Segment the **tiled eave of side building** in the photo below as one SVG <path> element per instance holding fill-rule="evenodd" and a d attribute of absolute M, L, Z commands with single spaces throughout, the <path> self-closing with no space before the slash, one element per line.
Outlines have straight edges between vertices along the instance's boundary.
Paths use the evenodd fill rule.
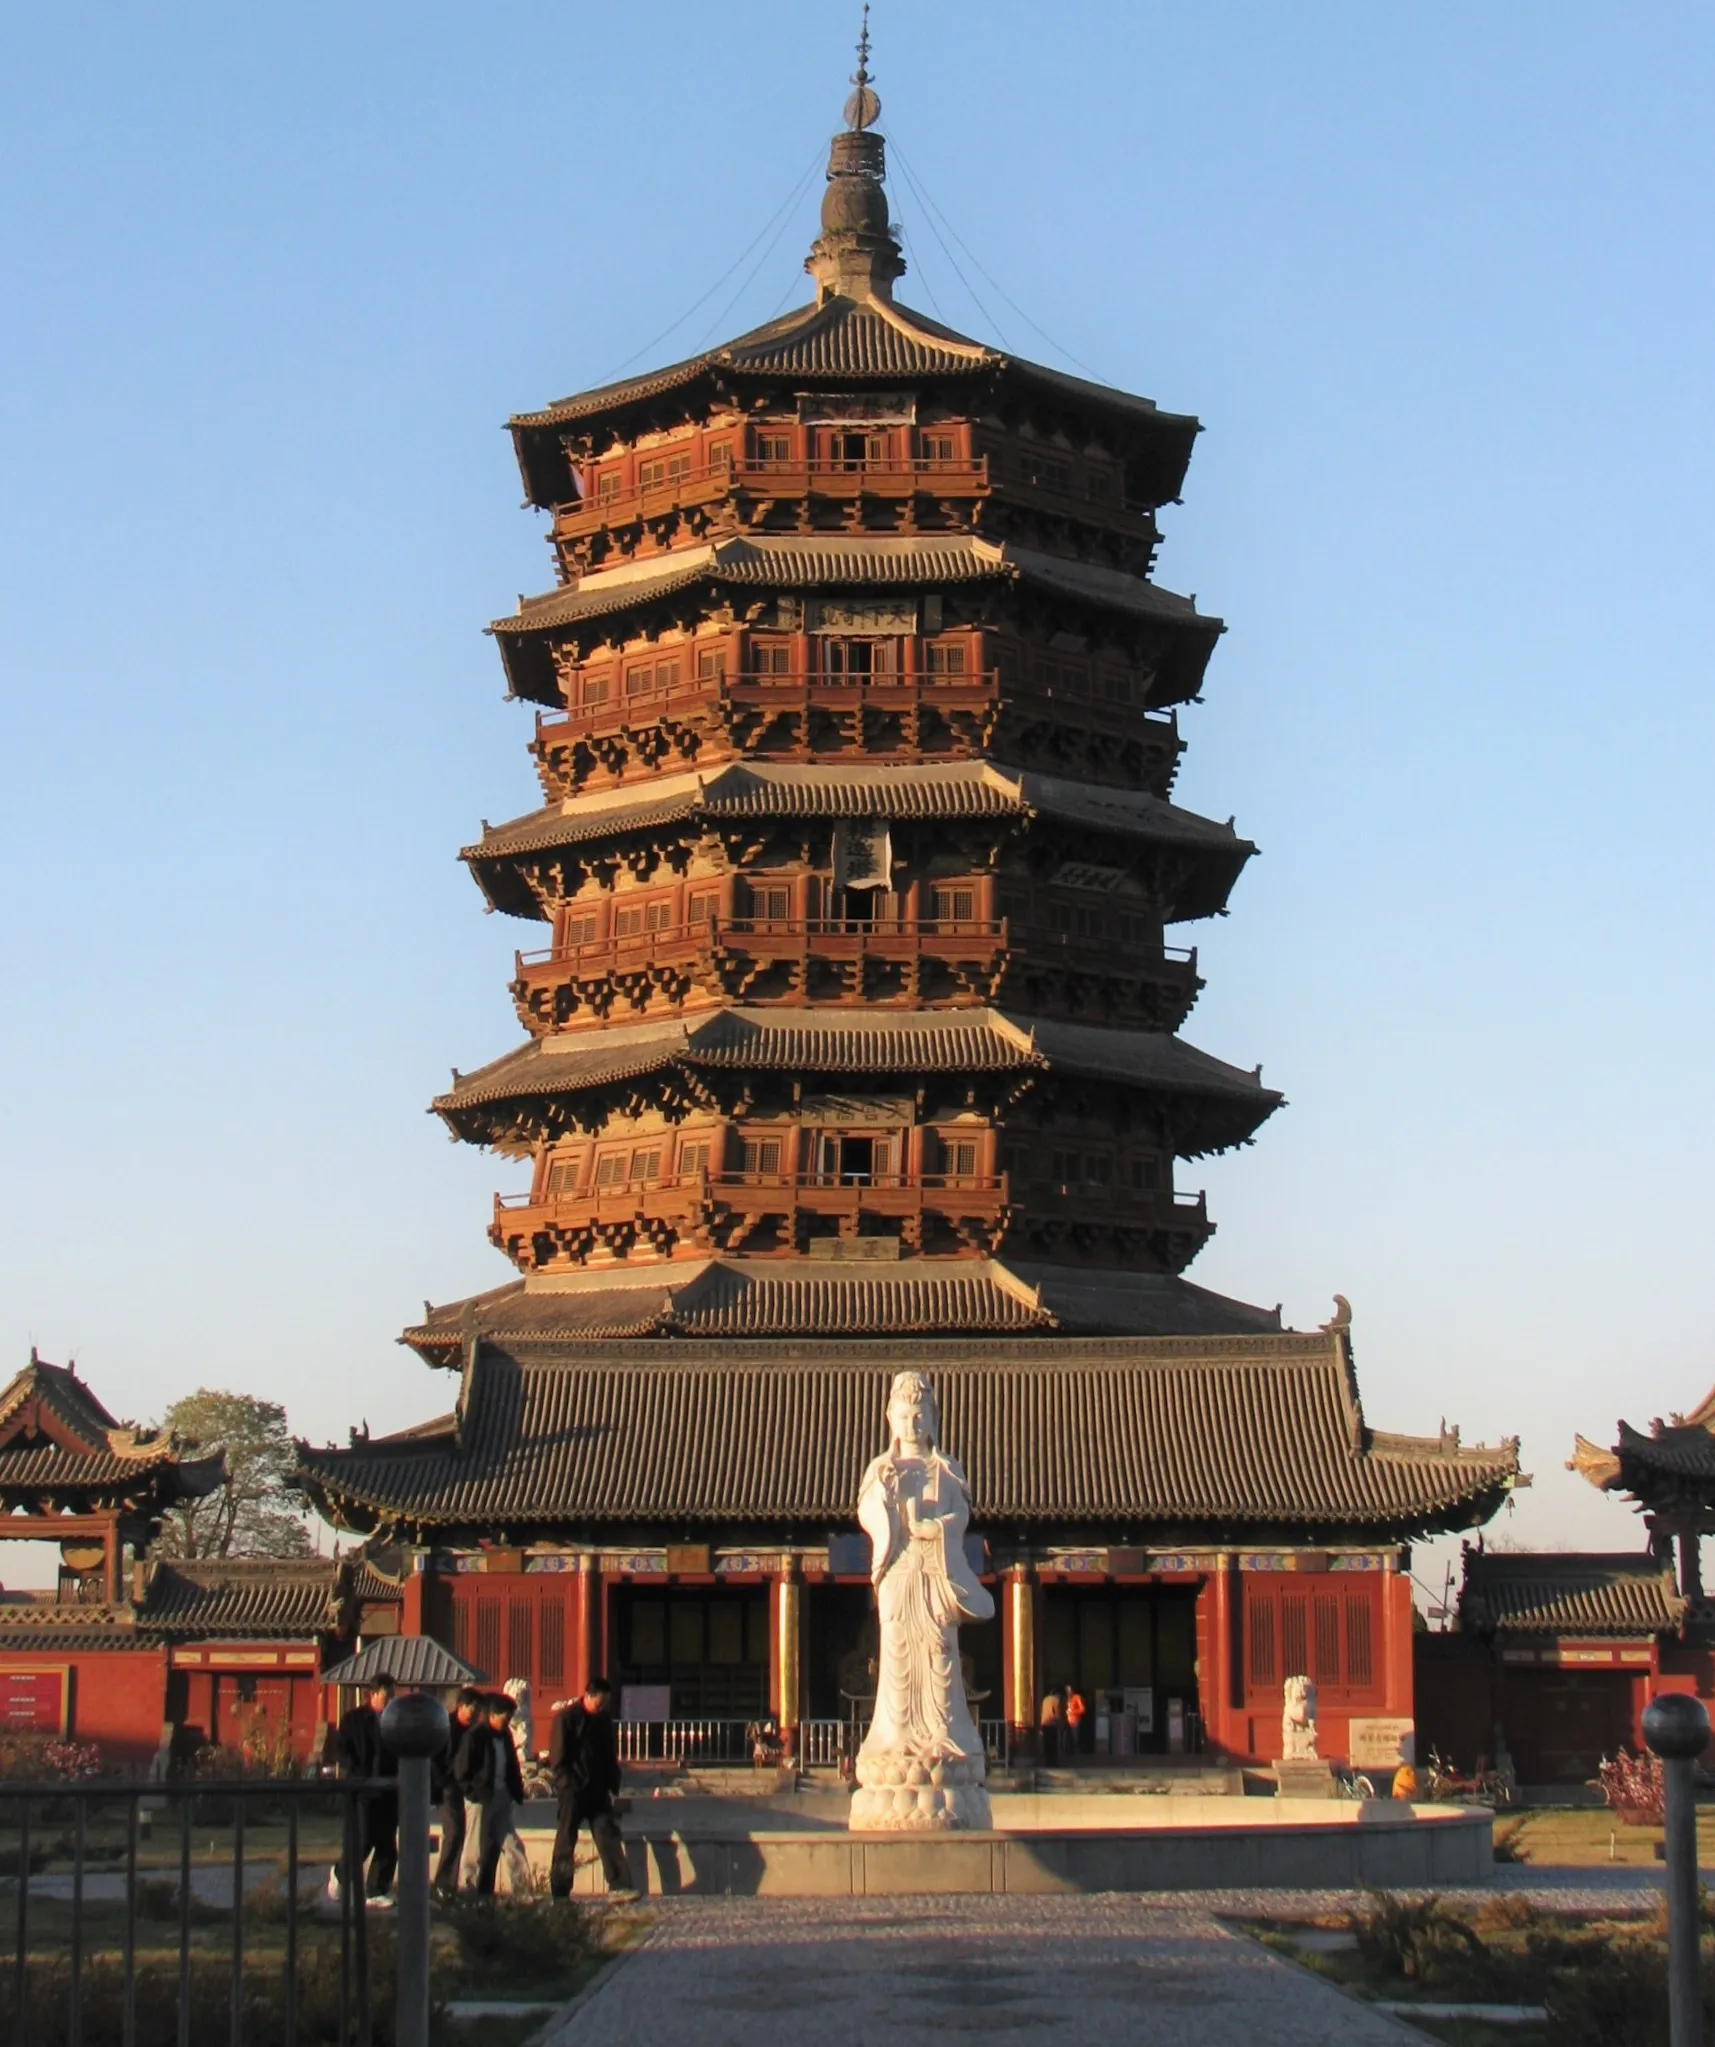
<path fill-rule="evenodd" d="M 337 1524 L 400 1539 L 565 1539 L 710 1524 L 759 1533 L 847 1528 L 863 1470 L 878 1451 L 890 1376 L 907 1363 L 929 1374 L 941 1405 L 943 1442 L 969 1473 L 975 1526 L 994 1537 L 1117 1529 L 1172 1539 L 1392 1540 L 1482 1524 L 1520 1479 L 1516 1441 L 1494 1448 L 1377 1433 L 1364 1420 L 1343 1331 L 1206 1338 L 917 1340 L 904 1347 L 839 1341 L 730 1343 L 617 1341 L 545 1349 L 472 1342 L 453 1415 L 408 1435 L 320 1449 L 300 1443 L 297 1484 Z"/>
<path fill-rule="evenodd" d="M 916 538 L 857 534 L 835 537 L 749 535 L 681 549 L 586 575 L 565 588 L 521 600 L 517 613 L 491 622 L 513 695 L 552 706 L 561 702 L 550 649 L 557 637 L 594 645 L 609 629 L 583 634 L 580 629 L 688 593 L 696 593 L 683 609 L 688 621 L 742 592 L 765 590 L 935 590 L 956 583 L 1019 583 L 1082 612 L 1147 623 L 1156 628 L 1161 645 L 1155 701 L 1162 706 L 1195 696 L 1222 628 L 1220 619 L 1197 612 L 1194 601 L 1131 573 L 966 534 Z"/>
<path fill-rule="evenodd" d="M 725 394 L 754 395 L 759 385 L 782 384 L 791 389 L 877 387 L 878 395 L 930 384 L 969 390 L 976 399 L 1034 399 L 1079 418 L 1096 419 L 1144 465 L 1134 480 L 1140 497 L 1161 504 L 1178 496 L 1199 426 L 1195 418 L 1161 411 L 1152 401 L 992 349 L 898 303 L 833 297 L 792 311 L 751 332 L 673 365 L 565 398 L 509 421 L 528 502 L 547 507 L 564 495 L 564 440 L 569 436 L 596 441 L 608 434 L 634 432 L 665 405 L 679 417 L 691 417 Z"/>
<path fill-rule="evenodd" d="M 1678 1591 L 1672 1570 L 1648 1553 L 1510 1552 L 1467 1549 L 1458 1611 L 1460 1631 L 1480 1635 L 1555 1639 L 1565 1637 L 1626 1637 L 1634 1640 L 1681 1631 L 1692 1603 Z"/>

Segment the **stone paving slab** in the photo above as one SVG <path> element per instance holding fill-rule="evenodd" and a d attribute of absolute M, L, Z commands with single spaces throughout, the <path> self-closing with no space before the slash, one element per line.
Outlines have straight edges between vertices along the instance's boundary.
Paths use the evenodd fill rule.
<path fill-rule="evenodd" d="M 538 2035 L 540 2047 L 650 2047 L 674 2039 L 724 2047 L 813 2040 L 818 2047 L 869 2047 L 888 2036 L 1000 2042 L 1006 2047 L 1088 2047 L 1092 2040 L 1134 2047 L 1318 2047 L 1422 2047 L 1423 2036 L 1229 1931 L 1203 1906 L 1105 1894 L 1078 1898 L 957 1897 L 823 1901 L 735 1898 L 665 1901 L 653 1907 L 653 1932 L 559 2023 Z"/>

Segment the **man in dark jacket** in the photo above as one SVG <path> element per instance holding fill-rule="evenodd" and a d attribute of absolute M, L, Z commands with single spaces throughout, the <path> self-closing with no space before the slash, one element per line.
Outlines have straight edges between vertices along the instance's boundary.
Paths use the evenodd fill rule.
<path fill-rule="evenodd" d="M 343 1858 L 338 1870 L 341 1883 L 356 1880 L 360 1893 L 374 1900 L 392 1889 L 397 1863 L 398 1803 L 396 1790 L 361 1796 L 356 1801 L 356 1873 L 345 1869 Z M 362 1780 L 389 1779 L 397 1776 L 397 1758 L 381 1737 L 380 1720 L 395 1692 L 392 1679 L 382 1674 L 370 1684 L 365 1700 L 345 1714 L 338 1729 L 337 1748 L 341 1776 Z"/>
<path fill-rule="evenodd" d="M 465 1836 L 465 1795 L 461 1773 L 464 1738 L 477 1718 L 482 1695 L 469 1685 L 459 1692 L 450 1720 L 447 1744 L 432 1766 L 432 1791 L 440 1820 L 441 1844 L 434 1879 L 435 1888 L 448 1897 L 456 1892 Z"/>
<path fill-rule="evenodd" d="M 591 1678 L 580 1700 L 563 1708 L 555 1715 L 550 1740 L 548 1769 L 559 1800 L 558 1825 L 550 1869 L 550 1890 L 555 1897 L 568 1898 L 572 1889 L 577 1831 L 581 1823 L 587 1825 L 600 1857 L 609 1893 L 631 1893 L 633 1888 L 625 1851 L 613 1811 L 613 1800 L 620 1788 L 621 1774 L 612 1708 L 612 1688 L 604 1677 Z"/>
<path fill-rule="evenodd" d="M 490 1695 L 481 1702 L 480 1714 L 463 1740 L 461 1755 L 466 1800 L 480 1809 L 480 1849 L 476 1887 L 478 1895 L 492 1896 L 501 1854 L 514 1829 L 514 1808 L 524 1800 L 521 1766 L 510 1726 L 515 1702 L 503 1695 Z"/>

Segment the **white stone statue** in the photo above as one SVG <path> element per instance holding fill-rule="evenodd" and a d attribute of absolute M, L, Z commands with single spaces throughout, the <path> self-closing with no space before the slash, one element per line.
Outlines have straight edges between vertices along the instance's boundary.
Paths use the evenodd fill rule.
<path fill-rule="evenodd" d="M 971 1716 L 961 1671 L 958 1631 L 961 1621 L 991 1619 L 994 1601 L 972 1572 L 964 1547 L 970 1500 L 962 1468 L 937 1448 L 937 1410 L 929 1383 L 917 1372 L 902 1372 L 893 1379 L 887 1410 L 890 1448 L 870 1465 L 859 1488 L 858 1519 L 872 1542 L 872 1578 L 878 1598 L 880 1643 L 873 1718 L 856 1761 L 857 1785 L 848 1822 L 854 1831 L 988 1829 L 991 1821 L 981 1738 Z"/>
<path fill-rule="evenodd" d="M 1294 1675 L 1285 1680 L 1282 1725 L 1282 1761 L 1318 1761 L 1316 1716 L 1317 1698 L 1315 1682 L 1308 1675 Z"/>

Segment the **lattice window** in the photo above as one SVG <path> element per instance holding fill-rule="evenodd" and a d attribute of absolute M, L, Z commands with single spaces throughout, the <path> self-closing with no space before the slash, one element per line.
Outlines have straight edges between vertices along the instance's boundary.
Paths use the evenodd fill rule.
<path fill-rule="evenodd" d="M 743 1170 L 747 1175 L 778 1176 L 782 1168 L 782 1140 L 776 1137 L 758 1139 L 748 1138 L 743 1141 Z"/>
<path fill-rule="evenodd" d="M 975 889 L 970 886 L 937 886 L 931 890 L 931 914 L 934 921 L 968 923 L 975 919 Z"/>
<path fill-rule="evenodd" d="M 537 1676 L 539 1684 L 546 1690 L 553 1690 L 563 1686 L 565 1679 L 565 1609 L 563 1600 L 551 1597 L 544 1601 L 540 1615 Z"/>
<path fill-rule="evenodd" d="M 615 1188 L 625 1183 L 627 1167 L 627 1154 L 623 1151 L 609 1151 L 598 1158 L 595 1176 L 595 1186 L 599 1189 Z"/>
<path fill-rule="evenodd" d="M 501 1604 L 498 1598 L 478 1598 L 475 1604 L 474 1661 L 486 1677 L 497 1681 L 506 1674 L 500 1670 L 501 1654 Z"/>
<path fill-rule="evenodd" d="M 1259 1599 L 1249 1604 L 1249 1681 L 1252 1688 L 1271 1686 L 1279 1681 L 1276 1657 L 1276 1614 L 1274 1604 L 1266 1599 Z"/>
<path fill-rule="evenodd" d="M 926 672 L 932 675 L 963 675 L 967 669 L 967 647 L 961 642 L 946 643 L 928 642 L 924 648 Z"/>
<path fill-rule="evenodd" d="M 1360 1689 L 1369 1688 L 1373 1683 L 1372 1619 L 1370 1603 L 1367 1598 L 1349 1595 L 1345 1602 L 1346 1644 L 1346 1680 L 1349 1686 Z"/>
<path fill-rule="evenodd" d="M 1281 1628 L 1284 1677 L 1309 1673 L 1309 1664 L 1307 1600 L 1302 1596 L 1283 1598 L 1281 1610 Z"/>
<path fill-rule="evenodd" d="M 532 1604 L 528 1598 L 514 1597 L 508 1601 L 507 1622 L 506 1678 L 520 1677 L 533 1682 L 533 1617 Z"/>
<path fill-rule="evenodd" d="M 1318 1685 L 1337 1685 L 1342 1677 L 1339 1649 L 1339 1601 L 1331 1596 L 1318 1596 L 1313 1600 L 1314 1636 L 1314 1653 L 1311 1674 Z"/>
<path fill-rule="evenodd" d="M 972 1138 L 942 1141 L 943 1171 L 948 1177 L 972 1179 L 977 1171 L 978 1145 Z"/>

